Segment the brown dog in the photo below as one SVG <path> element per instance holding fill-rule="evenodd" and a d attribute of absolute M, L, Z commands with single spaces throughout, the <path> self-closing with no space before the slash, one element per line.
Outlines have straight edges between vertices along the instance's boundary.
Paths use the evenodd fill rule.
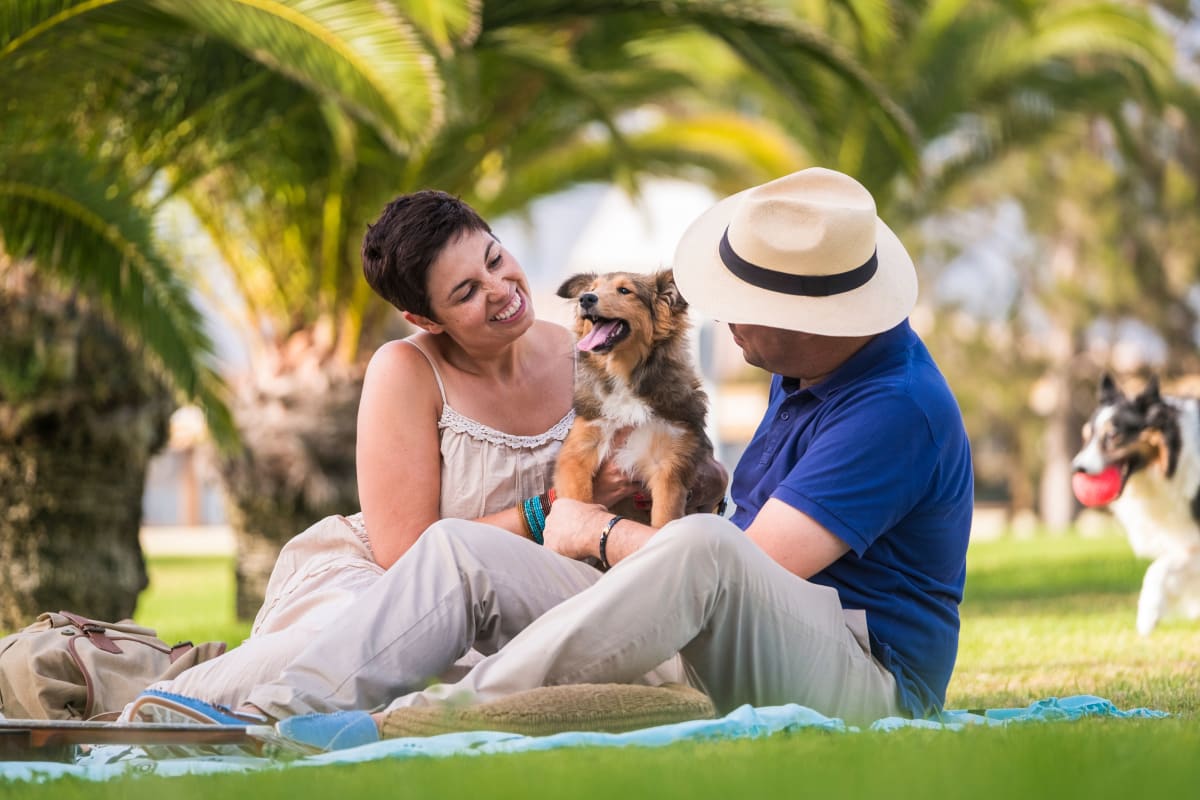
<path fill-rule="evenodd" d="M 687 353 L 687 302 L 679 295 L 670 269 L 651 275 L 622 272 L 599 275 L 589 273 L 572 276 L 557 289 L 560 297 L 576 299 L 576 333 L 579 338 L 575 396 L 576 420 L 558 456 L 554 484 L 558 495 L 592 503 L 593 478 L 599 464 L 612 454 L 621 468 L 648 486 L 652 496 L 651 524 L 658 527 L 684 515 L 687 497 L 699 463 L 711 455 L 713 449 L 704 429 L 708 401 Z M 615 433 L 625 428 L 633 428 L 620 451 L 612 452 Z"/>

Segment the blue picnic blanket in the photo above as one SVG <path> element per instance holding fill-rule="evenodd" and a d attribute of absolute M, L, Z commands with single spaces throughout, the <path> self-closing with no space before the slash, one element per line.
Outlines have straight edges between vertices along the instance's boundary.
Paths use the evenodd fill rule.
<path fill-rule="evenodd" d="M 537 737 L 486 731 L 447 734 L 424 738 L 405 738 L 385 740 L 349 749 L 283 761 L 256 757 L 216 756 L 154 760 L 138 748 L 112 745 L 97 747 L 74 763 L 40 762 L 0 762 L 0 780 L 44 782 L 67 776 L 98 781 L 128 775 L 151 774 L 165 776 L 242 772 L 370 761 L 389 758 L 434 757 L 539 751 L 571 747 L 658 747 L 686 741 L 751 739 L 807 729 L 838 734 L 856 733 L 863 730 L 797 704 L 769 707 L 742 706 L 723 717 L 660 726 L 618 734 L 574 732 Z M 914 728 L 956 731 L 973 726 L 1003 726 L 1028 723 L 1076 720 L 1089 717 L 1156 718 L 1169 716 L 1166 712 L 1142 708 L 1123 711 L 1101 697 L 1083 695 L 1041 700 L 1026 707 L 977 711 L 946 711 L 937 719 L 915 720 L 897 717 L 883 718 L 868 726 L 868 730 L 890 732 Z"/>

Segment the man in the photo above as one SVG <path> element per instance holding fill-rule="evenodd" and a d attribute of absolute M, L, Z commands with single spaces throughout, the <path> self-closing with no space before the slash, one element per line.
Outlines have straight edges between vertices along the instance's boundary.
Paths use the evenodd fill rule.
<path fill-rule="evenodd" d="M 484 702 L 527 689 L 554 684 L 686 680 L 707 692 L 718 709 L 795 702 L 858 724 L 894 714 L 924 717 L 940 709 L 954 663 L 973 490 L 969 445 L 955 400 L 932 359 L 906 320 L 918 292 L 914 266 L 898 239 L 879 218 L 871 195 L 849 176 L 823 169 L 807 169 L 729 197 L 704 214 L 685 232 L 673 263 L 678 287 L 692 307 L 728 323 L 748 362 L 773 374 L 768 411 L 733 474 L 731 492 L 738 509 L 729 520 L 712 515 L 687 516 L 658 530 L 614 516 L 600 506 L 558 499 L 547 519 L 544 550 L 513 547 L 475 523 L 448 520 L 434 525 L 382 581 L 426 598 L 421 623 L 388 627 L 388 589 L 377 592 L 345 627 L 275 683 L 256 690 L 247 700 L 273 718 L 374 704 L 397 708 L 442 701 Z M 471 644 L 489 655 L 457 683 L 414 691 Z M 576 570 L 565 570 L 556 556 L 599 558 L 613 569 L 580 590 Z M 337 640 L 337 668 L 321 662 Z"/>

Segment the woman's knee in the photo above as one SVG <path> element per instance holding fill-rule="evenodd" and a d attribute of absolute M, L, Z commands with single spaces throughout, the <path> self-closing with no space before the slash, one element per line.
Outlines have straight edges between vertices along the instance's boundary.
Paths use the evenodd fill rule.
<path fill-rule="evenodd" d="M 522 541 L 505 530 L 494 526 L 473 521 L 454 519 L 445 519 L 434 523 L 421 534 L 415 547 L 430 549 L 458 563 L 467 562 L 488 563 L 501 560 L 515 547 L 521 547 Z"/>

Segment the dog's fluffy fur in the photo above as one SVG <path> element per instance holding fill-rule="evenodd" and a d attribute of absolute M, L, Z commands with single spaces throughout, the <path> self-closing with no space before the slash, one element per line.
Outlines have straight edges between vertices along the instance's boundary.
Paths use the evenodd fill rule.
<path fill-rule="evenodd" d="M 1108 374 L 1101 381 L 1098 407 L 1083 430 L 1083 447 L 1073 460 L 1073 470 L 1094 475 L 1115 464 L 1121 475 L 1121 491 L 1109 507 L 1124 527 L 1135 555 L 1154 560 L 1146 572 L 1138 604 L 1137 629 L 1143 635 L 1149 634 L 1163 617 L 1178 615 L 1194 619 L 1200 616 L 1200 399 L 1160 394 L 1158 382 L 1153 378 L 1142 392 L 1130 398 L 1121 392 Z"/>
<path fill-rule="evenodd" d="M 559 454 L 554 483 L 558 496 L 592 502 L 593 477 L 601 462 L 612 454 L 620 467 L 644 483 L 652 494 L 651 524 L 658 527 L 684 515 L 688 491 L 699 463 L 713 452 L 705 431 L 707 400 L 687 352 L 687 304 L 677 291 L 670 269 L 650 275 L 622 272 L 599 275 L 588 273 L 571 276 L 558 289 L 559 296 L 576 300 L 576 333 L 580 343 L 575 388 L 576 420 Z M 614 435 L 623 428 L 634 428 L 620 451 L 612 453 Z"/>

